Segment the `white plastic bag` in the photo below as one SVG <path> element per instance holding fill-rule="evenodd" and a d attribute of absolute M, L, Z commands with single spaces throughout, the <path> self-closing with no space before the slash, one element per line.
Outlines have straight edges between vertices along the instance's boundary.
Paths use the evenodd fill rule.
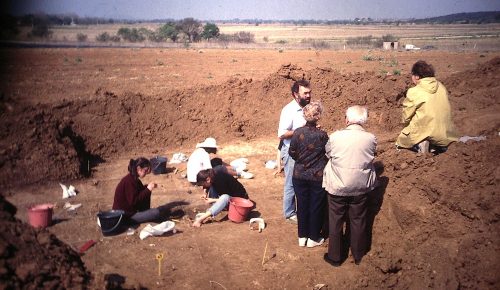
<path fill-rule="evenodd" d="M 143 240 L 148 237 L 151 236 L 160 236 L 170 231 L 174 231 L 175 233 L 175 223 L 172 221 L 165 221 L 155 226 L 151 226 L 151 224 L 146 225 L 139 235 L 140 239 Z"/>

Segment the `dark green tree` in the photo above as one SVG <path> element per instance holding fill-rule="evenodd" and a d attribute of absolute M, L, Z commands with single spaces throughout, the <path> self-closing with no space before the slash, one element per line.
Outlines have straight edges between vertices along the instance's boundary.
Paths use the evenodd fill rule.
<path fill-rule="evenodd" d="M 175 43 L 178 38 L 179 31 L 175 23 L 171 22 L 169 22 L 160 27 L 158 33 L 159 37 L 163 38 L 164 39 L 171 39 Z"/>
<path fill-rule="evenodd" d="M 208 23 L 203 27 L 203 31 L 201 35 L 202 37 L 203 38 L 208 40 L 214 38 L 218 38 L 220 34 L 220 33 L 219 29 L 217 25 L 212 23 Z"/>
<path fill-rule="evenodd" d="M 122 37 L 124 40 L 132 42 L 140 42 L 144 41 L 146 37 L 141 32 L 143 31 L 141 31 L 136 28 L 128 29 L 130 28 L 123 28 L 123 27 L 118 30 L 117 35 Z"/>

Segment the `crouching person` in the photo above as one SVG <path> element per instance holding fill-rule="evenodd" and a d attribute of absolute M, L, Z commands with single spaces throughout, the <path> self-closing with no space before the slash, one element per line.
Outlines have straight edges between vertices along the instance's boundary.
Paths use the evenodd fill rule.
<path fill-rule="evenodd" d="M 202 186 L 206 193 L 202 197 L 207 204 L 212 204 L 210 208 L 204 213 L 198 216 L 193 223 L 193 227 L 200 227 L 210 216 L 214 217 L 228 206 L 231 197 L 249 198 L 244 187 L 237 179 L 223 170 L 220 170 L 220 166 L 212 169 L 207 169 L 200 171 L 197 175 L 197 185 Z"/>

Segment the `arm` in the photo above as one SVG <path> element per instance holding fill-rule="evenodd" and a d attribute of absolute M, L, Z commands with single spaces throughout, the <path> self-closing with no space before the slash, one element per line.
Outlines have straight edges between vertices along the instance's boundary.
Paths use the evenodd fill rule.
<path fill-rule="evenodd" d="M 289 154 L 292 158 L 292 159 L 296 160 L 298 157 L 298 151 L 299 141 L 297 135 L 298 134 L 294 134 L 291 139 L 290 144 L 289 150 Z"/>
<path fill-rule="evenodd" d="M 420 100 L 416 96 L 412 96 L 411 89 L 410 89 L 407 94 L 406 98 L 403 102 L 403 107 L 402 120 L 405 126 L 407 126 L 408 125 L 418 109 L 424 102 Z"/>
<path fill-rule="evenodd" d="M 286 105 L 282 110 L 280 116 L 279 124 L 278 129 L 278 137 L 282 140 L 291 138 L 293 134 L 293 129 L 292 131 L 293 125 L 293 119 L 287 111 L 286 109 Z"/>
<path fill-rule="evenodd" d="M 330 159 L 332 157 L 330 153 L 331 153 L 332 148 L 332 144 L 330 143 L 330 139 L 329 139 L 326 144 L 325 147 L 325 155 Z"/>
<path fill-rule="evenodd" d="M 281 153 L 279 149 L 277 150 L 276 163 L 277 167 L 276 168 L 276 172 L 275 170 L 274 175 L 276 175 L 280 173 L 284 169 L 281 161 Z"/>
<path fill-rule="evenodd" d="M 294 131 L 292 130 L 287 130 L 280 136 L 278 137 L 283 140 L 285 139 L 289 139 L 292 138 Z"/>
<path fill-rule="evenodd" d="M 139 192 L 138 192 L 136 201 L 139 203 L 148 198 L 150 198 L 150 197 L 152 193 L 152 189 L 156 187 L 156 185 L 155 183 L 151 183 L 146 187 L 145 188 L 143 184 L 142 187 L 140 187 L 138 188 Z M 137 182 L 140 183 L 140 181 Z"/>

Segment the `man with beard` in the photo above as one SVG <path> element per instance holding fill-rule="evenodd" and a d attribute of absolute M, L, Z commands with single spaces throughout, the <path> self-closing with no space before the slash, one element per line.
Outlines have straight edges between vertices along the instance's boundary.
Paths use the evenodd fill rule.
<path fill-rule="evenodd" d="M 284 167 L 285 178 L 283 202 L 283 212 L 285 219 L 293 223 L 297 223 L 295 200 L 295 194 L 292 182 L 292 178 L 295 161 L 290 157 L 288 152 L 291 139 L 295 129 L 299 128 L 305 125 L 306 121 L 304 118 L 302 109 L 311 102 L 311 92 L 310 83 L 306 80 L 302 79 L 302 80 L 295 81 L 291 88 L 293 100 L 284 107 L 281 112 L 278 130 L 278 136 L 283 142 L 280 150 L 281 160 Z"/>

